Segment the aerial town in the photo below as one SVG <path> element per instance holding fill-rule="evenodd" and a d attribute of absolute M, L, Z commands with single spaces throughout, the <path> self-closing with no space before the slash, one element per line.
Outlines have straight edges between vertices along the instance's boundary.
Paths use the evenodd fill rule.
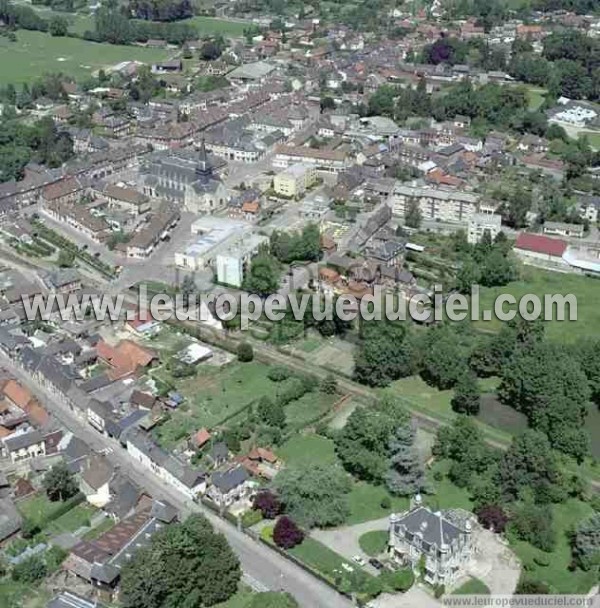
<path fill-rule="evenodd" d="M 596 0 L 346 0 L 338 2 L 282 0 L 0 0 L 0 608 L 437 608 L 500 597 L 556 597 L 556 605 L 594 605 L 600 582 L 600 5 Z M 155 313 L 159 299 L 175 300 L 187 315 Z M 387 305 L 410 308 L 411 316 L 388 316 Z M 255 315 L 236 308 L 244 298 L 253 299 Z M 375 317 L 377 303 L 385 299 L 386 315 Z M 329 301 L 336 310 L 332 318 L 320 312 Z M 98 303 L 118 303 L 110 315 Z M 267 306 L 283 301 L 276 316 Z M 339 312 L 347 302 L 353 318 Z"/>

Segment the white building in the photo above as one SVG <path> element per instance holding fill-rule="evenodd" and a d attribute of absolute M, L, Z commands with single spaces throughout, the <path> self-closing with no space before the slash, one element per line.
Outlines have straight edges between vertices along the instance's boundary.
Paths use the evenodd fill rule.
<path fill-rule="evenodd" d="M 222 283 L 236 287 L 241 287 L 246 272 L 250 265 L 252 257 L 258 253 L 260 246 L 268 242 L 268 237 L 263 235 L 251 234 L 233 242 L 223 251 L 217 254 L 216 259 L 217 280 Z"/>
<path fill-rule="evenodd" d="M 475 244 L 480 242 L 485 232 L 489 232 L 492 241 L 501 230 L 501 217 L 499 214 L 489 213 L 476 213 L 469 219 L 468 230 L 468 242 L 471 244 Z"/>

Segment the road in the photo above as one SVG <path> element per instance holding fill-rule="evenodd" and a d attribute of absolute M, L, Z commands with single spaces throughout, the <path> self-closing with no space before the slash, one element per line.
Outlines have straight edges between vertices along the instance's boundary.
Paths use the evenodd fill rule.
<path fill-rule="evenodd" d="M 44 405 L 62 425 L 96 451 L 110 449 L 106 455 L 113 465 L 126 473 L 135 483 L 155 497 L 169 501 L 185 515 L 195 512 L 199 512 L 206 516 L 217 531 L 222 532 L 240 560 L 246 580 L 256 587 L 286 591 L 292 594 L 303 608 L 346 608 L 352 606 L 351 602 L 294 564 L 248 536 L 217 516 L 206 508 L 190 500 L 174 488 L 162 483 L 149 471 L 143 467 L 115 440 L 102 436 L 85 422 L 81 420 L 66 406 L 32 380 L 24 371 L 19 368 L 4 354 L 0 352 L 0 364 L 24 384 L 32 390 Z"/>

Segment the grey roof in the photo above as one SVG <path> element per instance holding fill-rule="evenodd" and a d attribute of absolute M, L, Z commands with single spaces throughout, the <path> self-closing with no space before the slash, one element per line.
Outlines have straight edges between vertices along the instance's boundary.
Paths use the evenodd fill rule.
<path fill-rule="evenodd" d="M 178 513 L 177 509 L 167 501 L 162 501 L 157 499 L 153 501 L 150 515 L 155 518 L 165 523 L 170 523 L 174 521 L 177 517 Z"/>
<path fill-rule="evenodd" d="M 91 570 L 91 578 L 105 584 L 110 585 L 116 581 L 120 574 L 119 568 L 107 563 L 102 564 L 100 563 L 93 563 Z"/>
<path fill-rule="evenodd" d="M 57 288 L 76 282 L 80 281 L 80 276 L 76 269 L 72 268 L 63 268 L 65 269 L 56 270 L 50 273 L 46 277 L 46 282 L 50 287 Z"/>
<path fill-rule="evenodd" d="M 105 373 L 100 374 L 90 378 L 78 386 L 86 393 L 91 393 L 104 387 L 109 385 L 113 382 L 111 378 Z"/>
<path fill-rule="evenodd" d="M 25 369 L 31 372 L 36 372 L 41 362 L 42 358 L 42 354 L 38 351 L 30 347 L 25 347 L 20 354 L 21 363 Z"/>
<path fill-rule="evenodd" d="M 0 498 L 0 541 L 4 540 L 19 530 L 21 526 L 22 519 L 11 498 Z"/>
<path fill-rule="evenodd" d="M 8 436 L 3 440 L 6 448 L 9 452 L 15 451 L 24 448 L 40 443 L 43 439 L 42 434 L 36 430 L 31 430 L 30 432 Z"/>
<path fill-rule="evenodd" d="M 408 532 L 412 534 L 421 534 L 423 542 L 431 546 L 441 547 L 444 545 L 451 545 L 454 541 L 460 537 L 463 531 L 444 517 L 442 513 L 435 513 L 431 511 L 426 507 L 419 507 L 409 512 L 404 516 L 396 520 L 393 525 L 397 530 L 402 527 Z"/>
<path fill-rule="evenodd" d="M 38 367 L 38 372 L 44 376 L 48 382 L 57 387 L 65 394 L 68 392 L 74 382 L 79 376 L 75 370 L 69 366 L 63 365 L 56 359 L 49 356 L 42 357 L 42 359 Z"/>
<path fill-rule="evenodd" d="M 139 489 L 129 478 L 124 475 L 117 473 L 110 483 L 111 499 L 109 503 L 104 507 L 104 511 L 114 516 L 119 519 L 126 517 L 135 506 L 139 498 L 141 493 Z"/>
<path fill-rule="evenodd" d="M 94 599 L 88 599 L 81 596 L 70 591 L 62 591 L 46 604 L 46 608 L 105 608 L 105 605 Z"/>
<path fill-rule="evenodd" d="M 78 437 L 72 436 L 69 442 L 63 452 L 63 456 L 69 469 L 73 472 L 79 472 L 82 467 L 85 463 L 87 457 L 90 453 L 90 449 L 87 443 Z"/>
<path fill-rule="evenodd" d="M 227 446 L 225 442 L 216 442 L 211 448 L 209 452 L 209 457 L 214 461 L 222 460 L 226 460 L 229 455 L 229 451 Z"/>
<path fill-rule="evenodd" d="M 244 483 L 248 478 L 248 473 L 241 465 L 223 472 L 215 472 L 211 477 L 211 483 L 223 494 L 227 494 L 228 492 Z"/>

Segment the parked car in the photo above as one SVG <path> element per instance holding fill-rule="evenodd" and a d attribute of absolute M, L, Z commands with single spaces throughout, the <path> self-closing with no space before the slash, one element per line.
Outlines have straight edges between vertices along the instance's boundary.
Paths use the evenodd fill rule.
<path fill-rule="evenodd" d="M 359 555 L 356 555 L 352 557 L 352 559 L 353 561 L 362 566 L 364 566 L 366 563 L 365 559 L 363 558 Z"/>
<path fill-rule="evenodd" d="M 382 562 L 375 558 L 371 558 L 370 560 L 369 558 L 369 564 L 378 570 L 380 570 L 384 568 L 384 564 Z"/>

